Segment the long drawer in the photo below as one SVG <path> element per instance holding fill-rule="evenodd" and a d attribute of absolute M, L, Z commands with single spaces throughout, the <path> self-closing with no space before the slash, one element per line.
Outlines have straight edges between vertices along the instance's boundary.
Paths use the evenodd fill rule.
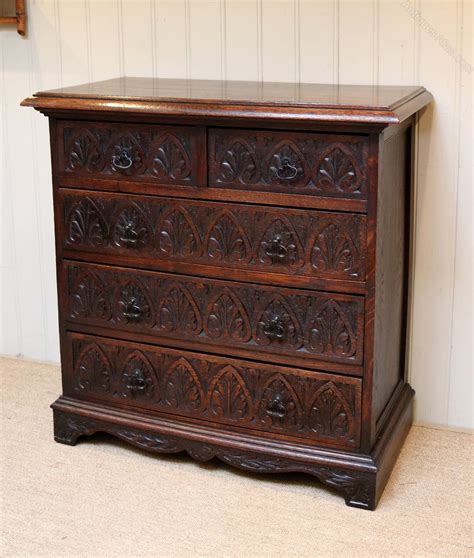
<path fill-rule="evenodd" d="M 63 316 L 72 324 L 94 325 L 111 330 L 145 335 L 169 343 L 183 342 L 215 352 L 226 350 L 238 355 L 254 358 L 270 358 L 279 362 L 299 362 L 305 366 L 318 367 L 324 361 L 346 365 L 361 365 L 363 357 L 364 297 L 358 296 L 265 286 L 260 285 L 191 277 L 72 262 L 63 262 L 63 283 L 66 297 Z M 346 372 L 340 365 L 336 370 Z"/>
<path fill-rule="evenodd" d="M 109 255 L 118 258 L 114 263 L 129 262 L 137 266 L 155 267 L 161 263 L 174 264 L 173 270 L 196 273 L 195 269 L 188 270 L 189 266 L 203 266 L 221 274 L 226 270 L 239 274 L 247 272 L 268 276 L 288 276 L 332 281 L 361 282 L 365 281 L 367 233 L 365 216 L 357 214 L 274 208 L 265 206 L 194 201 L 144 196 L 64 191 L 60 193 L 61 244 L 65 251 L 80 253 Z"/>
<path fill-rule="evenodd" d="M 361 414 L 361 380 L 253 362 L 200 354 L 73 333 L 67 333 L 68 362 L 65 367 L 65 395 L 81 398 L 102 400 L 165 413 L 299 438 L 312 442 L 355 447 L 359 446 Z"/>

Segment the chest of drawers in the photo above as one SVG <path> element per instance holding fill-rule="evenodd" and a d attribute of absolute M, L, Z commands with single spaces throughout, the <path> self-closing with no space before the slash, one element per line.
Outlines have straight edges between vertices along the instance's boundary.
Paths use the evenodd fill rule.
<path fill-rule="evenodd" d="M 124 78 L 39 93 L 23 102 L 50 117 L 63 394 L 53 405 L 55 440 L 73 445 L 80 436 L 104 431 L 147 450 L 168 453 L 184 451 L 202 462 L 214 458 L 251 472 L 306 472 L 343 494 L 348 505 L 374 510 L 412 420 L 413 391 L 405 380 L 406 327 L 409 277 L 412 134 L 416 113 L 432 100 L 430 94 L 418 87 L 374 87 Z"/>

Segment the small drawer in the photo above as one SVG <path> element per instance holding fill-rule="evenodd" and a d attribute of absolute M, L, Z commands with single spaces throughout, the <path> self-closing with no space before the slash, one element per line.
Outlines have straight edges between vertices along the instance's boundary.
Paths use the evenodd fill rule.
<path fill-rule="evenodd" d="M 65 395 L 87 399 L 97 399 L 182 416 L 260 431 L 284 435 L 313 442 L 341 446 L 358 447 L 360 438 L 361 412 L 361 379 L 334 376 L 330 374 L 201 354 L 72 333 L 67 333 L 69 359 L 65 367 Z"/>
<path fill-rule="evenodd" d="M 244 273 L 255 273 L 255 281 L 260 282 L 258 275 L 303 277 L 325 281 L 365 281 L 366 253 L 366 216 L 358 214 L 286 209 L 251 205 L 193 201 L 132 195 L 77 192 L 73 193 L 61 191 L 62 243 L 65 251 L 105 254 L 118 258 L 106 263 L 123 263 L 204 275 L 210 270 L 215 274 L 226 276 L 231 270 L 237 279 Z"/>
<path fill-rule="evenodd" d="M 368 155 L 368 141 L 366 136 L 337 135 L 305 132 L 261 131 L 233 129 L 210 128 L 208 132 L 209 186 L 211 187 L 320 196 L 327 197 L 366 200 L 368 190 L 367 165 Z"/>
<path fill-rule="evenodd" d="M 140 340 L 175 344 L 212 352 L 229 351 L 238 356 L 266 359 L 291 364 L 296 362 L 316 369 L 323 362 L 347 365 L 361 365 L 363 360 L 364 297 L 296 289 L 290 289 L 200 278 L 192 278 L 171 274 L 130 270 L 120 268 L 72 262 L 63 262 L 63 288 L 67 297 L 64 317 L 72 324 L 93 325 L 115 331 L 130 332 L 143 336 Z"/>
<path fill-rule="evenodd" d="M 81 178 L 109 180 L 148 182 L 172 185 L 197 186 L 198 133 L 195 128 L 186 126 L 168 126 L 145 124 L 106 123 L 75 121 L 61 121 L 58 126 L 59 148 L 58 161 L 60 175 Z"/>

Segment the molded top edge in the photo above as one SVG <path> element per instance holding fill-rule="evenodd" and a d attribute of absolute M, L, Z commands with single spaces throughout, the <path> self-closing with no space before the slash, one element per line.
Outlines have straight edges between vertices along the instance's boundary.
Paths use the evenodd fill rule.
<path fill-rule="evenodd" d="M 328 121 L 340 121 L 381 124 L 391 124 L 399 122 L 431 101 L 431 96 L 423 87 L 411 86 L 378 86 L 264 82 L 122 77 L 103 81 L 39 92 L 24 101 L 22 106 L 32 106 L 40 110 L 89 110 L 127 112 L 145 112 L 160 114 L 185 116 L 186 111 L 192 116 L 222 117 L 233 116 L 254 118 L 293 119 Z M 412 104 L 409 111 L 402 109 Z"/>

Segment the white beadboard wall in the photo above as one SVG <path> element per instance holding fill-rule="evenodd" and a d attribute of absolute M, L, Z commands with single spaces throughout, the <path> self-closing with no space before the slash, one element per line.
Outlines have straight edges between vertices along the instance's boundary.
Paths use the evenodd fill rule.
<path fill-rule="evenodd" d="M 432 92 L 436 102 L 418 119 L 413 293 L 409 376 L 416 391 L 416 421 L 463 428 L 473 427 L 472 354 L 472 154 L 471 73 L 462 69 L 428 32 L 420 27 L 397 0 L 290 0 L 186 0 L 164 1 L 142 0 L 29 0 L 28 5 L 28 37 L 23 39 L 7 27 L 0 30 L 1 108 L 1 313 L 0 354 L 55 362 L 59 361 L 51 183 L 47 119 L 33 110 L 19 107 L 20 100 L 35 91 L 124 75 L 145 76 L 381 84 L 422 84 Z M 412 5 L 464 58 L 471 62 L 472 4 L 470 0 L 435 1 L 413 0 Z"/>

